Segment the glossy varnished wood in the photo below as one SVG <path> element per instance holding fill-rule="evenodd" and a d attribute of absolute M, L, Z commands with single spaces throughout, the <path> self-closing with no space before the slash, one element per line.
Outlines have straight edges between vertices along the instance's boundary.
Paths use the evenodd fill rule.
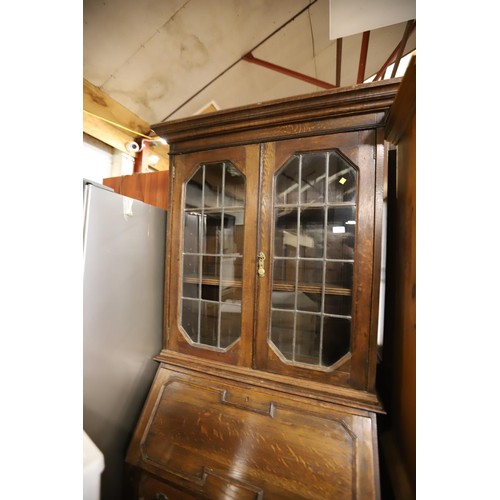
<path fill-rule="evenodd" d="M 372 285 L 374 279 L 378 283 L 373 274 L 374 228 L 374 215 L 382 209 L 381 204 L 375 205 L 375 161 L 376 135 L 374 131 L 358 131 L 282 141 L 275 143 L 266 143 L 264 151 L 263 180 L 261 185 L 262 199 L 261 204 L 263 208 L 259 235 L 260 247 L 266 255 L 273 255 L 273 192 L 275 174 L 292 155 L 304 151 L 310 152 L 337 149 L 350 160 L 358 172 L 358 186 L 360 203 L 357 209 L 357 228 L 353 293 L 353 316 L 351 352 L 330 369 L 320 371 L 283 362 L 273 351 L 268 342 L 268 334 L 270 327 L 269 305 L 271 300 L 271 280 L 258 280 L 257 324 L 256 333 L 256 367 L 262 369 L 331 384 L 349 386 L 356 389 L 367 390 L 368 384 L 368 363 L 367 359 L 370 337 L 376 335 L 370 322 L 372 302 Z M 272 259 L 268 260 L 268 274 L 272 275 Z M 382 178 L 379 183 L 382 189 Z"/>
<path fill-rule="evenodd" d="M 376 466 L 372 452 L 376 444 L 375 420 L 371 413 L 285 395 L 276 391 L 256 390 L 249 385 L 221 381 L 215 377 L 186 375 L 162 367 L 146 404 L 148 419 L 142 419 L 134 435 L 135 445 L 127 458 L 129 462 L 182 488 L 216 499 L 236 498 L 317 499 L 377 498 Z"/>
<path fill-rule="evenodd" d="M 231 109 L 152 126 L 157 133 L 168 140 L 171 153 L 170 238 L 167 255 L 165 333 L 164 347 L 155 359 L 161 364 L 128 451 L 127 463 L 131 468 L 132 496 L 148 498 L 179 491 L 179 498 L 242 499 L 379 499 L 378 447 L 376 433 L 376 412 L 383 412 L 375 389 L 381 232 L 385 160 L 384 125 L 401 80 L 395 79 Z M 325 291 L 352 297 L 352 323 L 350 350 L 327 369 L 285 360 L 269 340 L 272 289 L 274 230 L 274 185 L 277 173 L 293 155 L 334 150 L 357 172 L 356 231 L 352 288 L 339 289 L 325 282 Z M 242 338 L 224 351 L 193 344 L 180 327 L 182 268 L 184 187 L 199 165 L 230 160 L 245 177 L 246 189 L 242 277 L 231 281 L 231 286 L 242 286 Z M 319 283 L 298 284 L 299 291 L 318 294 Z M 265 253 L 264 276 L 257 277 L 257 253 Z M 274 291 L 290 291 L 295 285 L 285 280 L 275 284 Z M 205 286 L 217 286 L 217 277 L 203 277 Z"/>
<path fill-rule="evenodd" d="M 377 394 L 350 388 L 346 382 L 349 378 L 349 362 L 344 363 L 348 366 L 346 370 L 338 369 L 343 372 L 345 384 L 328 384 L 317 382 L 306 377 L 301 378 L 285 374 L 236 366 L 184 354 L 164 349 L 154 360 L 175 366 L 178 371 L 189 371 L 201 373 L 212 374 L 223 379 L 247 382 L 257 387 L 267 388 L 326 402 L 330 402 L 384 414 L 384 410 L 379 401 Z"/>
<path fill-rule="evenodd" d="M 166 138 L 170 146 L 170 151 L 175 154 L 230 145 L 244 144 L 326 133 L 334 131 L 357 130 L 365 128 L 375 128 L 384 124 L 387 113 L 398 90 L 400 78 L 369 84 L 365 84 L 341 88 L 225 110 L 204 115 L 169 121 L 152 125 L 152 129 L 160 136 Z"/>
<path fill-rule="evenodd" d="M 107 178 L 103 179 L 103 184 L 111 188 L 116 192 L 123 195 L 163 209 L 167 210 L 169 206 L 169 181 L 170 177 L 168 171 L 159 171 L 157 172 L 139 173 L 131 175 Z"/>
<path fill-rule="evenodd" d="M 168 264 L 170 280 L 168 293 L 170 314 L 167 319 L 168 331 L 167 349 L 243 366 L 251 366 L 253 353 L 253 296 L 256 262 L 256 230 L 257 210 L 256 195 L 258 188 L 258 179 L 259 149 L 257 145 L 239 148 L 224 148 L 207 152 L 182 155 L 175 158 L 174 168 L 175 174 L 172 193 L 170 257 Z M 241 337 L 234 345 L 223 352 L 193 344 L 184 333 L 180 324 L 181 319 L 180 302 L 182 274 L 181 270 L 183 237 L 183 225 L 182 210 L 184 206 L 184 186 L 201 164 L 229 161 L 245 176 L 245 211 L 243 272 L 244 284 L 242 291 L 242 306 Z"/>
<path fill-rule="evenodd" d="M 390 426 L 384 438 L 384 448 L 396 497 L 414 498 L 416 494 L 416 55 L 411 60 L 401 85 L 401 91 L 398 95 L 388 118 L 386 138 L 396 145 L 397 170 L 391 178 L 388 203 L 388 251 L 387 292 L 384 350 L 381 374 L 381 393 L 390 412 Z"/>

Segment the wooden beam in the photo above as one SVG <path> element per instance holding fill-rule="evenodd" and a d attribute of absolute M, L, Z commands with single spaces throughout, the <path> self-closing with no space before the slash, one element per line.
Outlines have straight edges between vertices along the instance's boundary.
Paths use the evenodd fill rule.
<path fill-rule="evenodd" d="M 248 53 L 242 57 L 242 60 L 265 67 L 278 72 L 298 79 L 325 89 L 332 89 L 336 86 L 327 82 L 308 76 L 269 62 L 256 58 L 250 53 Z"/>
<path fill-rule="evenodd" d="M 150 129 L 149 124 L 120 104 L 96 86 L 84 79 L 83 82 L 83 109 L 89 112 L 133 130 L 145 135 L 149 135 Z"/>
<path fill-rule="evenodd" d="M 140 143 L 140 139 L 144 137 L 153 138 L 157 136 L 152 132 L 149 124 L 120 104 L 94 85 L 84 79 L 83 84 L 83 131 L 118 150 L 137 158 L 137 154 L 128 152 L 126 148 L 127 142 L 136 141 Z M 157 170 L 169 170 L 169 146 L 160 144 L 154 147 L 154 153 L 158 155 L 161 160 L 153 167 Z"/>
<path fill-rule="evenodd" d="M 366 64 L 370 32 L 371 31 L 365 31 L 363 34 L 362 41 L 358 71 L 357 82 L 358 84 L 363 83 L 364 79 Z"/>
<path fill-rule="evenodd" d="M 339 38 L 336 42 L 336 86 L 339 87 L 341 86 L 341 77 L 342 55 L 342 43 L 343 39 Z"/>

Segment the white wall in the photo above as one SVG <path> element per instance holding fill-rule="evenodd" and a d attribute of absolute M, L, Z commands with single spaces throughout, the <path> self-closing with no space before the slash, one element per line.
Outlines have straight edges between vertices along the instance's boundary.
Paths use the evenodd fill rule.
<path fill-rule="evenodd" d="M 134 158 L 121 152 L 85 133 L 83 135 L 83 168 L 82 177 L 89 180 L 102 184 L 104 178 L 133 174 Z"/>

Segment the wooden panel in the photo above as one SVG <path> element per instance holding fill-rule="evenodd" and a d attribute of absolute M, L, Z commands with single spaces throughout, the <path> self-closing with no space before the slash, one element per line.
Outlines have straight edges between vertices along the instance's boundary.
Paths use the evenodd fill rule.
<path fill-rule="evenodd" d="M 168 209 L 169 189 L 169 171 L 160 171 L 162 172 L 141 173 L 130 175 L 103 179 L 103 184 L 114 189 L 114 191 L 125 196 L 142 201 L 149 204 L 166 210 Z"/>
<path fill-rule="evenodd" d="M 367 499 L 378 498 L 378 475 L 373 456 L 376 452 L 375 420 L 373 414 L 353 411 L 300 398 L 293 399 L 276 392 L 256 390 L 244 384 L 222 383 L 216 379 L 204 377 L 190 377 L 161 368 L 147 403 L 148 410 L 138 426 L 127 459 L 129 463 L 161 476 L 185 489 L 197 491 L 214 499 L 238 498 L 309 499 L 327 498 L 344 499 Z"/>
<path fill-rule="evenodd" d="M 409 483 L 414 495 L 416 491 L 416 117 L 415 113 L 416 59 L 414 55 L 406 72 L 401 88 L 390 115 L 390 124 L 385 136 L 397 145 L 397 173 L 390 177 L 392 181 L 388 199 L 387 297 L 381 384 L 381 393 L 387 406 L 390 425 L 390 435 L 384 440 L 393 447 L 387 450 L 388 456 L 400 456 L 400 463 L 388 464 L 399 474 L 390 474 L 394 477 L 406 474 L 404 481 L 397 480 L 404 490 Z M 399 486 L 395 483 L 393 487 L 397 490 Z M 397 498 L 408 498 L 399 496 L 396 491 Z"/>

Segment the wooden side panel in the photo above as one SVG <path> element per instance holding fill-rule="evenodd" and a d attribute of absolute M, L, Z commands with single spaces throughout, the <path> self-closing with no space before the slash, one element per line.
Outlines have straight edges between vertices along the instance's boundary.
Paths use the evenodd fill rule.
<path fill-rule="evenodd" d="M 199 493 L 200 497 L 219 499 L 235 498 L 312 499 L 324 498 L 347 499 L 367 499 L 378 498 L 378 476 L 376 464 L 376 443 L 374 429 L 375 416 L 368 412 L 355 412 L 333 405 L 284 396 L 273 391 L 262 391 L 243 384 L 222 383 L 216 378 L 192 377 L 160 368 L 161 374 L 157 378 L 147 406 L 151 409 L 140 423 L 129 453 L 128 462 L 180 486 Z"/>
<path fill-rule="evenodd" d="M 410 63 L 388 120 L 387 139 L 397 145 L 397 175 L 389 177 L 392 181 L 388 202 L 388 244 L 386 313 L 381 381 L 381 393 L 388 411 L 389 427 L 388 435 L 384 436 L 385 452 L 396 498 L 409 498 L 406 493 L 409 489 L 416 496 L 416 116 L 415 112 L 416 90 L 416 57 Z"/>
<path fill-rule="evenodd" d="M 149 204 L 166 210 L 168 209 L 169 189 L 169 171 L 157 171 L 159 172 L 140 173 L 124 176 L 103 179 L 103 184 L 114 189 L 114 191 L 125 196 L 142 201 Z"/>

